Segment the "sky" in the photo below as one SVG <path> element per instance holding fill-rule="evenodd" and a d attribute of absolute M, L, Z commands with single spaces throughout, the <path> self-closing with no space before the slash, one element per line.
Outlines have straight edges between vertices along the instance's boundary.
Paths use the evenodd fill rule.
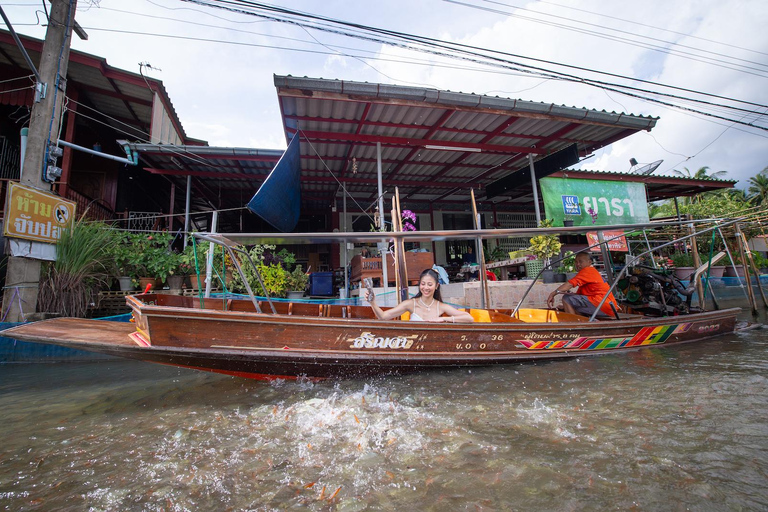
<path fill-rule="evenodd" d="M 721 178 L 739 180 L 737 187 L 745 188 L 748 179 L 768 166 L 768 130 L 741 125 L 738 121 L 768 126 L 768 52 L 768 3 L 763 0 L 625 0 L 564 0 L 525 2 L 521 0 L 329 0 L 323 1 L 283 0 L 279 6 L 356 23 L 550 61 L 546 63 L 507 58 L 584 78 L 659 90 L 636 80 L 644 80 L 726 97 L 699 96 L 667 88 L 666 92 L 737 107 L 743 111 L 690 103 L 686 106 L 726 117 L 719 119 L 571 81 L 563 81 L 362 40 L 179 0 L 79 0 L 76 19 L 89 35 L 89 40 L 72 39 L 74 49 L 105 58 L 111 66 L 139 73 L 139 63 L 150 63 L 142 72 L 163 82 L 187 135 L 220 146 L 284 149 L 286 145 L 272 74 L 427 87 L 658 117 L 657 126 L 650 132 L 640 132 L 600 150 L 574 168 L 602 171 L 630 171 L 630 157 L 642 164 L 663 160 L 656 175 L 673 175 L 673 170 L 710 168 L 710 172 L 726 171 Z M 45 31 L 42 0 L 9 0 L 2 5 L 17 32 L 43 39 Z M 627 78 L 599 75 L 586 70 L 598 70 Z"/>

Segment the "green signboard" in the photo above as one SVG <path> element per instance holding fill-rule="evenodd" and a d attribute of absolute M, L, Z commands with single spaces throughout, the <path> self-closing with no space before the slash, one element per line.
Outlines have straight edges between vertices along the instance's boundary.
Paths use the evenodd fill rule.
<path fill-rule="evenodd" d="M 556 178 L 546 177 L 539 181 L 545 207 L 546 217 L 553 220 L 555 226 L 562 226 L 565 219 L 572 220 L 574 226 L 633 224 L 649 222 L 646 191 L 644 183 L 616 181 Z"/>

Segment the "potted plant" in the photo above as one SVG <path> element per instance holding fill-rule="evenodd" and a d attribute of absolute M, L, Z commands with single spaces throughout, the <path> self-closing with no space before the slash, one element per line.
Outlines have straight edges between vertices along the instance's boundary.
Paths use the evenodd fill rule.
<path fill-rule="evenodd" d="M 309 275 L 303 271 L 302 265 L 297 265 L 292 272 L 288 273 L 286 277 L 286 281 L 287 297 L 290 299 L 295 299 L 303 297 L 304 293 L 309 281 Z"/>
<path fill-rule="evenodd" d="M 131 235 L 131 253 L 129 261 L 137 270 L 142 291 L 150 284 L 154 287 L 158 287 L 172 272 L 176 264 L 176 256 L 170 247 L 173 237 L 170 233 L 161 232 L 147 234 L 143 233 Z"/>
<path fill-rule="evenodd" d="M 695 269 L 693 255 L 689 253 L 677 253 L 671 256 L 674 267 L 675 275 L 682 280 L 688 280 Z"/>
<path fill-rule="evenodd" d="M 111 245 L 110 253 L 112 264 L 112 273 L 118 280 L 121 291 L 130 291 L 134 289 L 134 281 L 137 277 L 137 270 L 134 264 L 134 258 L 135 250 L 132 245 L 130 233 L 122 231 L 114 230 L 112 232 L 113 243 Z"/>
<path fill-rule="evenodd" d="M 554 235 L 538 235 L 530 238 L 530 245 L 529 250 L 535 255 L 538 260 L 542 261 L 545 269 L 549 266 L 549 262 L 550 258 L 558 254 L 562 246 L 558 236 Z M 554 281 L 554 272 L 550 269 L 542 274 L 542 278 L 545 283 Z M 552 228 L 552 219 L 547 219 L 541 222 L 540 227 L 545 228 Z"/>
<path fill-rule="evenodd" d="M 190 242 L 179 255 L 178 264 L 175 273 L 181 276 L 185 284 L 183 285 L 196 289 L 198 284 L 197 277 L 191 278 L 192 274 L 196 274 L 197 270 L 195 252 L 195 246 Z"/>
<path fill-rule="evenodd" d="M 569 280 L 576 276 L 575 267 L 575 256 L 573 252 L 569 250 L 564 253 L 564 257 L 561 261 L 559 271 L 564 274 L 564 282 Z"/>
<path fill-rule="evenodd" d="M 287 279 L 288 273 L 279 263 L 275 263 L 267 265 L 261 262 L 258 266 L 258 270 L 264 284 L 264 286 L 269 294 L 276 297 L 284 297 L 286 292 Z M 259 293 L 255 290 L 260 290 L 260 285 L 253 289 L 253 284 L 251 284 L 254 293 Z"/>
<path fill-rule="evenodd" d="M 725 267 L 723 277 L 745 277 L 744 267 L 739 256 L 735 254 L 732 262 L 731 258 L 727 255 L 721 260 Z"/>
<path fill-rule="evenodd" d="M 41 276 L 37 308 L 40 312 L 54 312 L 59 315 L 77 317 L 85 317 L 90 305 L 98 302 L 98 291 L 108 288 L 108 280 L 111 276 L 111 267 L 114 263 L 113 257 L 114 246 L 117 242 L 112 230 L 106 224 L 77 221 L 71 229 L 64 229 L 60 239 L 56 246 L 56 261 L 44 263 L 44 271 Z"/>

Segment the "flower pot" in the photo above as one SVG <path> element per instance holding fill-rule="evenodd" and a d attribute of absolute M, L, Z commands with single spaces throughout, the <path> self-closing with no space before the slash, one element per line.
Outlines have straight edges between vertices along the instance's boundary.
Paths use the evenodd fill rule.
<path fill-rule="evenodd" d="M 304 291 L 287 291 L 287 298 L 290 299 L 299 299 L 303 298 L 304 294 Z"/>
<path fill-rule="evenodd" d="M 710 279 L 711 278 L 722 278 L 726 267 L 724 266 L 711 266 L 709 270 Z"/>
<path fill-rule="evenodd" d="M 541 276 L 543 283 L 548 284 L 556 282 L 555 279 L 554 275 L 554 271 L 547 269 L 549 270 L 544 270 L 541 275 Z"/>
<path fill-rule="evenodd" d="M 184 276 L 176 275 L 172 275 L 167 277 L 167 284 L 171 290 L 181 290 L 184 280 Z"/>
<path fill-rule="evenodd" d="M 695 267 L 685 266 L 675 267 L 674 271 L 677 278 L 683 280 L 688 280 L 693 272 L 695 271 Z"/>
<path fill-rule="evenodd" d="M 134 288 L 132 282 L 132 278 L 128 276 L 120 276 L 122 277 L 118 277 L 119 286 L 121 291 L 132 291 Z"/>
<path fill-rule="evenodd" d="M 152 285 L 150 291 L 154 291 L 158 289 L 157 283 L 157 279 L 153 277 L 139 277 L 140 289 L 143 293 L 147 288 L 148 285 Z"/>
<path fill-rule="evenodd" d="M 536 277 L 539 271 L 541 271 L 543 267 L 543 262 L 540 260 L 526 260 L 525 263 L 525 269 L 527 277 L 532 279 Z"/>
<path fill-rule="evenodd" d="M 566 282 L 566 274 L 564 273 L 556 273 L 554 276 L 554 282 L 562 283 Z"/>
<path fill-rule="evenodd" d="M 185 277 L 184 285 L 186 289 L 194 290 L 199 290 L 198 278 L 197 274 L 192 274 Z M 204 276 L 200 276 L 202 282 L 204 287 Z"/>
<path fill-rule="evenodd" d="M 565 219 L 563 222 L 563 226 L 566 227 L 571 227 L 574 225 L 574 221 L 571 219 Z"/>
<path fill-rule="evenodd" d="M 737 277 L 737 275 L 740 277 L 744 277 L 744 269 L 743 265 L 736 265 L 734 271 L 734 266 L 726 266 L 724 273 L 724 277 Z"/>
<path fill-rule="evenodd" d="M 566 281 L 569 281 L 574 278 L 577 274 L 577 272 L 568 272 L 564 275 L 566 276 Z"/>

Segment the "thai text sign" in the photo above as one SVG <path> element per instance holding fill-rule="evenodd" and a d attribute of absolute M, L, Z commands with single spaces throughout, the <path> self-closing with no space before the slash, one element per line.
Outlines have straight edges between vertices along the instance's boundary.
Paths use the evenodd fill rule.
<path fill-rule="evenodd" d="M 622 252 L 629 252 L 627 241 L 622 231 L 603 231 L 603 237 L 604 239 L 609 251 Z M 600 248 L 597 244 L 600 242 L 596 231 L 586 232 L 587 239 L 589 246 L 593 246 L 590 250 L 594 252 L 599 252 Z"/>
<path fill-rule="evenodd" d="M 76 204 L 57 196 L 39 191 L 33 188 L 27 187 L 14 182 L 9 182 L 9 187 L 5 210 L 4 235 L 8 237 L 13 237 L 48 243 L 55 243 L 60 239 L 63 228 L 72 228 L 74 220 Z"/>
<path fill-rule="evenodd" d="M 563 219 L 572 219 L 575 226 L 630 224 L 649 222 L 645 183 L 616 181 L 557 178 L 548 177 L 540 179 L 540 184 L 547 218 L 552 219 L 555 226 L 563 226 Z"/>

